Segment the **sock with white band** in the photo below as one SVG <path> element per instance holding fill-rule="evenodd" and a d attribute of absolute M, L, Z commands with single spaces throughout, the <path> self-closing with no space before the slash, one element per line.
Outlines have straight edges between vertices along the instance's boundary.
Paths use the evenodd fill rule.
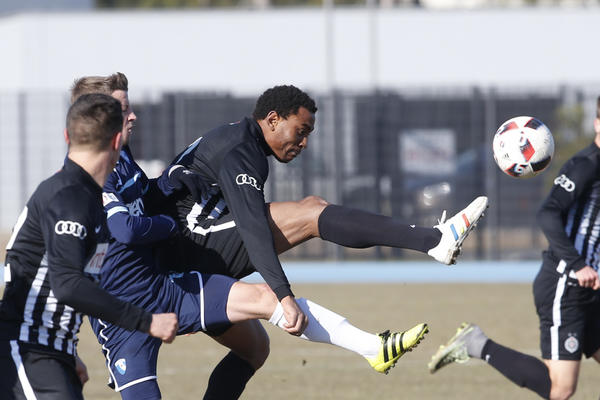
<path fill-rule="evenodd" d="M 368 333 L 357 328 L 350 324 L 347 319 L 309 300 L 302 298 L 297 298 L 296 302 L 307 317 L 309 321 L 306 329 L 300 337 L 313 342 L 326 343 L 335 345 L 354 352 L 368 358 L 375 357 L 378 353 L 381 346 L 381 338 L 377 335 Z M 272 324 L 282 328 L 286 322 L 281 304 L 279 302 L 269 321 Z"/>

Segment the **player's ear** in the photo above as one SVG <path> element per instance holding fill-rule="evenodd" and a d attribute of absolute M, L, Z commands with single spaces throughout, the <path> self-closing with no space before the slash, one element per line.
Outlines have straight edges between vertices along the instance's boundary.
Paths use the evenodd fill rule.
<path fill-rule="evenodd" d="M 600 118 L 595 118 L 594 121 L 594 129 L 596 134 L 600 134 Z"/>
<path fill-rule="evenodd" d="M 63 132 L 65 143 L 68 145 L 70 145 L 70 140 L 69 138 L 67 129 L 65 128 Z"/>
<path fill-rule="evenodd" d="M 274 131 L 279 121 L 280 117 L 276 111 L 270 111 L 267 115 L 265 119 L 268 125 L 272 131 Z"/>
<path fill-rule="evenodd" d="M 121 148 L 122 142 L 122 134 L 120 130 L 119 132 L 114 135 L 111 141 L 111 150 L 113 150 L 119 152 Z"/>

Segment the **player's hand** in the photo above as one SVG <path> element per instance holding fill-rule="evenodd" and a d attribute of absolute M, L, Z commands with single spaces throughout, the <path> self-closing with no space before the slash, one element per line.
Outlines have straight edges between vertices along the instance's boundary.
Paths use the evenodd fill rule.
<path fill-rule="evenodd" d="M 281 304 L 283 309 L 286 322 L 284 325 L 283 329 L 292 335 L 299 336 L 303 333 L 306 328 L 308 324 L 308 318 L 302 311 L 296 302 L 294 297 L 288 296 L 281 300 Z"/>
<path fill-rule="evenodd" d="M 161 339 L 164 343 L 170 343 L 174 341 L 177 332 L 178 326 L 178 322 L 176 314 L 172 313 L 162 313 L 160 314 L 153 314 L 149 334 L 154 337 Z"/>
<path fill-rule="evenodd" d="M 579 270 L 575 272 L 575 274 L 581 287 L 590 288 L 594 290 L 600 289 L 600 279 L 597 271 L 590 266 L 586 266 Z"/>
<path fill-rule="evenodd" d="M 174 189 L 179 190 L 186 188 L 190 193 L 195 202 L 199 203 L 204 199 L 208 199 L 210 185 L 198 174 L 192 171 L 191 171 L 180 165 L 176 165 L 171 167 L 168 174 L 169 183 Z"/>
<path fill-rule="evenodd" d="M 82 361 L 78 355 L 76 355 L 75 359 L 76 363 L 75 367 L 77 375 L 79 378 L 82 385 L 83 386 L 89 379 L 87 368 L 83 361 Z"/>

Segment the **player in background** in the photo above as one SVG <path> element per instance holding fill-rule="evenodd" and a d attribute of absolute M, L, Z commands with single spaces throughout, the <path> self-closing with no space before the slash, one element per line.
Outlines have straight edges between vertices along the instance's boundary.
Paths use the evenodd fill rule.
<path fill-rule="evenodd" d="M 245 354 L 257 352 L 252 346 L 255 342 L 254 319 L 262 318 L 290 333 L 311 341 L 333 344 L 362 355 L 377 372 L 387 372 L 403 354 L 418 344 L 428 330 L 426 324 L 420 324 L 406 332 L 371 334 L 353 327 L 345 318 L 306 299 L 297 300 L 304 317 L 289 325 L 284 317 L 283 311 L 274 294 L 263 284 L 247 284 L 228 277 L 195 272 L 170 275 L 159 271 L 154 261 L 152 246 L 173 235 L 175 222 L 167 216 L 149 214 L 149 206 L 157 206 L 174 191 L 189 187 L 200 202 L 197 185 L 202 185 L 196 174 L 180 168 L 155 180 L 149 180 L 133 159 L 128 143 L 136 117 L 129 103 L 127 78 L 120 72 L 107 77 L 84 77 L 76 81 L 72 89 L 72 101 L 85 93 L 98 92 L 111 95 L 122 103 L 124 140 L 119 161 L 104 187 L 103 195 L 108 224 L 112 236 L 102 270 L 100 284 L 106 291 L 152 311 L 173 311 L 179 318 L 179 334 L 203 331 L 225 345 L 230 342 L 229 338 L 247 334 L 247 344 L 240 350 Z M 129 332 L 100 319 L 92 319 L 92 326 L 104 351 L 110 374 L 110 383 L 124 399 L 161 398 L 155 371 L 160 342 L 138 332 Z M 231 379 L 225 383 L 210 377 L 205 399 L 234 399 L 239 397 L 247 381 L 259 366 L 251 367 L 232 351 L 216 370 L 222 372 L 224 364 Z"/>
<path fill-rule="evenodd" d="M 575 393 L 582 355 L 600 361 L 600 282 L 598 274 L 599 257 L 600 204 L 600 96 L 597 100 L 596 117 L 594 121 L 595 139 L 590 145 L 576 154 L 563 165 L 549 194 L 538 213 L 538 222 L 549 243 L 549 248 L 544 252 L 542 265 L 533 283 L 533 291 L 536 310 L 540 321 L 540 344 L 543 362 L 538 359 L 503 346 L 488 338 L 477 325 L 464 323 L 459 327 L 455 336 L 432 357 L 429 368 L 432 373 L 452 362 L 466 362 L 470 357 L 484 360 L 517 385 L 530 389 L 545 399 L 568 399 Z"/>
<path fill-rule="evenodd" d="M 107 244 L 108 234 L 101 202 L 102 186 L 115 165 L 121 145 L 122 116 L 119 102 L 106 95 L 94 94 L 81 97 L 68 111 L 65 135 L 69 144 L 69 150 L 62 169 L 39 185 L 20 214 L 7 247 L 5 278 L 7 283 L 0 308 L 0 390 L 2 399 L 82 399 L 82 386 L 87 377 L 84 366 L 80 363 L 76 368 L 77 337 L 83 313 L 102 318 L 125 329 L 147 332 L 160 340 L 172 342 L 178 325 L 175 314 L 151 314 L 141 308 L 120 300 L 101 289 L 92 280 L 100 271 Z"/>
<path fill-rule="evenodd" d="M 309 137 L 314 128 L 317 108 L 313 99 L 295 86 L 276 86 L 266 91 L 258 98 L 253 115 L 238 122 L 219 127 L 201 136 L 178 156 L 169 168 L 169 174 L 182 169 L 190 170 L 200 175 L 211 187 L 208 197 L 199 202 L 190 195 L 184 194 L 172 197 L 175 201 L 169 214 L 178 220 L 183 235 L 165 247 L 164 256 L 158 251 L 159 264 L 174 269 L 184 267 L 241 278 L 257 270 L 280 301 L 286 320 L 292 323 L 304 317 L 296 302 L 278 258 L 279 254 L 309 239 L 318 237 L 346 247 L 363 248 L 378 245 L 412 249 L 426 253 L 444 264 L 454 263 L 465 238 L 481 217 L 487 206 L 487 197 L 479 197 L 463 210 L 446 221 L 444 213 L 439 225 L 432 228 L 416 227 L 389 217 L 327 203 L 324 199 L 313 195 L 299 201 L 266 203 L 263 190 L 268 174 L 268 157 L 272 155 L 278 161 L 285 163 L 292 161 L 307 147 Z M 261 365 L 268 354 L 268 336 L 258 322 L 254 322 L 253 336 L 240 331 L 238 336 L 229 335 L 227 345 L 252 366 Z M 213 373 L 212 379 L 226 385 L 232 384 L 227 357 Z M 261 349 L 248 353 L 244 353 L 244 349 Z"/>

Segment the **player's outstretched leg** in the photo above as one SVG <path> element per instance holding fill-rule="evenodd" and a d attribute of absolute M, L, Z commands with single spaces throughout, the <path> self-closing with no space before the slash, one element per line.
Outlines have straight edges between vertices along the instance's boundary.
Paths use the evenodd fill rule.
<path fill-rule="evenodd" d="M 448 265 L 456 263 L 456 259 L 460 252 L 462 244 L 468 235 L 483 215 L 488 206 L 488 198 L 485 196 L 480 196 L 475 199 L 464 209 L 446 221 L 446 211 L 444 211 L 438 225 L 434 226 L 443 234 L 438 245 L 428 251 L 429 255 L 440 262 Z"/>
<path fill-rule="evenodd" d="M 445 212 L 440 224 L 433 227 L 421 227 L 406 223 L 390 217 L 328 203 L 324 199 L 314 196 L 310 196 L 297 202 L 277 202 L 269 203 L 269 219 L 276 250 L 280 254 L 305 241 L 316 237 L 345 247 L 358 248 L 366 248 L 374 246 L 386 246 L 414 250 L 428 254 L 438 261 L 447 264 L 454 264 L 460 251 L 462 243 L 481 217 L 488 204 L 487 196 L 477 197 L 471 204 L 447 221 L 445 219 Z"/>
<path fill-rule="evenodd" d="M 579 368 L 579 363 L 569 361 L 567 365 L 563 363 L 558 381 L 562 378 L 567 383 L 566 387 L 557 382 L 553 389 L 549 367 L 542 361 L 532 356 L 517 351 L 499 344 L 488 338 L 477 325 L 469 323 L 463 323 L 452 338 L 436 352 L 428 365 L 430 372 L 433 373 L 448 364 L 465 362 L 470 358 L 482 359 L 516 385 L 529 389 L 545 399 L 550 398 L 551 390 L 553 394 L 552 398 L 568 398 L 575 390 Z"/>
<path fill-rule="evenodd" d="M 381 347 L 376 357 L 366 358 L 370 365 L 378 372 L 387 374 L 390 368 L 394 366 L 400 357 L 417 346 L 429 330 L 427 324 L 421 323 L 406 331 L 390 333 L 389 330 L 379 334 L 381 341 Z"/>
<path fill-rule="evenodd" d="M 441 345 L 437 352 L 433 356 L 428 366 L 430 373 L 434 373 L 443 367 L 454 362 L 459 363 L 465 363 L 472 356 L 479 358 L 484 345 L 488 339 L 478 326 L 470 323 L 463 322 L 458 328 L 456 333 L 445 345 Z"/>
<path fill-rule="evenodd" d="M 311 301 L 303 298 L 299 298 L 295 300 L 309 320 L 308 326 L 300 338 L 314 342 L 326 343 L 347 349 L 363 356 L 377 372 L 386 373 L 393 367 L 400 357 L 417 346 L 428 331 L 427 324 L 422 323 L 404 332 L 392 332 L 387 331 L 378 335 L 363 331 L 351 324 L 346 318 Z M 269 321 L 274 325 L 281 327 L 286 323 L 281 306 L 279 302 Z"/>

